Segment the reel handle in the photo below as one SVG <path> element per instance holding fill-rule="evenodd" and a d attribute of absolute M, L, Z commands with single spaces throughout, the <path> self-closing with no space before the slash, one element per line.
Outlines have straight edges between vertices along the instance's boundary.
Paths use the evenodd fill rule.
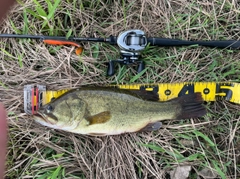
<path fill-rule="evenodd" d="M 139 73 L 145 69 L 145 62 L 144 61 L 140 61 L 139 66 L 138 64 L 137 72 Z"/>
<path fill-rule="evenodd" d="M 113 76 L 115 72 L 114 67 L 114 61 L 112 60 L 111 59 L 108 63 L 107 72 L 107 76 Z"/>

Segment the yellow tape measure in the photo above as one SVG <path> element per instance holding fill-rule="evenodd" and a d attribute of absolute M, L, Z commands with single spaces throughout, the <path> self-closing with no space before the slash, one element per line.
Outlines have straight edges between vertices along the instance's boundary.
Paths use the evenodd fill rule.
<path fill-rule="evenodd" d="M 181 96 L 185 94 L 196 92 L 201 92 L 204 100 L 207 101 L 214 101 L 219 98 L 221 98 L 234 103 L 240 104 L 240 84 L 236 83 L 226 82 L 184 82 L 182 83 L 170 83 L 148 84 L 133 84 L 115 85 L 111 85 L 111 86 L 120 88 L 121 89 L 138 90 L 142 90 L 153 91 L 159 94 L 159 97 L 160 101 L 166 101 L 173 98 Z M 43 95 L 45 99 L 45 103 L 49 103 L 50 102 L 52 98 L 56 98 L 60 96 L 70 90 L 61 90 L 57 91 L 47 91 L 43 93 Z"/>
<path fill-rule="evenodd" d="M 240 83 L 224 82 L 184 82 L 182 83 L 169 83 L 147 84 L 135 84 L 113 85 L 107 85 L 109 86 L 118 88 L 122 89 L 137 90 L 143 90 L 152 91 L 158 94 L 160 101 L 166 101 L 176 97 L 178 97 L 189 93 L 200 92 L 202 96 L 205 101 L 215 101 L 218 99 L 224 99 L 233 103 L 240 104 Z M 56 91 L 50 91 L 46 90 L 46 86 L 42 85 L 24 85 L 24 109 L 26 113 L 31 114 L 35 114 L 39 107 L 48 103 L 54 98 L 59 97 L 71 89 L 67 89 Z"/>

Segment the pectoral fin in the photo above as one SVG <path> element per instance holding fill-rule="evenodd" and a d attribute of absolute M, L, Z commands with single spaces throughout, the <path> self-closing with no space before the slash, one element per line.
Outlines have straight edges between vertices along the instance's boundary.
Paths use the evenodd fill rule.
<path fill-rule="evenodd" d="M 160 122 L 156 122 L 154 123 L 150 123 L 148 124 L 143 128 L 138 131 L 141 132 L 148 131 L 146 132 L 154 131 L 158 130 L 162 125 L 162 123 Z"/>
<path fill-rule="evenodd" d="M 99 113 L 93 116 L 90 116 L 85 119 L 89 121 L 89 125 L 98 124 L 104 123 L 111 119 L 111 115 L 109 111 L 106 111 Z"/>

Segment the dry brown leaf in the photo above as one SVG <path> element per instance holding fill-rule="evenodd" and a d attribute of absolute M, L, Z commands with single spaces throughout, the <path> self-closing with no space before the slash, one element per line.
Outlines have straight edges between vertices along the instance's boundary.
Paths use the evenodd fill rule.
<path fill-rule="evenodd" d="M 191 168 L 191 166 L 179 166 L 172 171 L 170 171 L 170 173 L 171 179 L 187 179 L 189 175 Z"/>
<path fill-rule="evenodd" d="M 198 175 L 199 175 L 197 179 L 201 179 L 202 176 L 204 179 L 212 179 L 217 177 L 218 176 L 217 173 L 212 170 L 208 168 L 205 168 L 199 172 L 198 171 Z"/>

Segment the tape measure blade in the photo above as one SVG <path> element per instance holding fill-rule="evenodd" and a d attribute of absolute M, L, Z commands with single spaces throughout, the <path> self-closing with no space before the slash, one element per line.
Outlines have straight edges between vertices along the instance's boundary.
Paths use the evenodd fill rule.
<path fill-rule="evenodd" d="M 160 101 L 166 101 L 179 96 L 186 94 L 195 92 L 199 92 L 201 93 L 204 100 L 205 101 L 216 101 L 216 100 L 219 96 L 221 97 L 225 97 L 228 101 L 240 104 L 240 84 L 236 83 L 232 83 L 212 82 L 181 82 L 177 83 L 167 83 L 145 84 L 129 84 L 113 85 L 109 85 L 107 86 L 117 87 L 121 89 L 136 90 L 142 90 L 153 91 L 159 94 Z M 48 103 L 53 99 L 51 98 L 56 98 L 62 95 L 68 91 L 70 90 L 68 89 L 63 89 L 65 90 L 53 91 L 47 91 L 43 93 L 43 105 Z M 25 108 L 27 108 L 27 104 L 26 103 Z M 23 93 L 26 95 L 27 97 L 27 93 Z"/>
<path fill-rule="evenodd" d="M 52 99 L 60 97 L 62 95 L 70 90 L 71 89 L 63 89 L 65 90 L 51 91 L 46 91 L 44 95 L 45 100 L 45 104 L 49 103 L 49 101 L 50 103 Z"/>
<path fill-rule="evenodd" d="M 201 92 L 202 94 L 202 98 L 203 96 L 204 101 L 215 101 L 216 99 L 216 83 L 212 82 L 198 82 L 194 83 L 195 87 L 195 91 L 193 92 Z"/>

